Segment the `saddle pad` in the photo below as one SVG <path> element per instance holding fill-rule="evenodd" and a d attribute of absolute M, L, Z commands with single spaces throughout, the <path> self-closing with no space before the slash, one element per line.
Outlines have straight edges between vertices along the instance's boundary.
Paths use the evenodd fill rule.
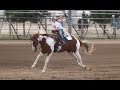
<path fill-rule="evenodd" d="M 68 34 L 64 34 L 64 37 L 68 40 L 72 40 L 72 39 L 71 35 L 67 33 Z"/>

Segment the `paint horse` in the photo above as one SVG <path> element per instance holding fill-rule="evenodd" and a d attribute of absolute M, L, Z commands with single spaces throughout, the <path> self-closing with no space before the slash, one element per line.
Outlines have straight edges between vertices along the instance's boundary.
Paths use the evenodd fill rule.
<path fill-rule="evenodd" d="M 80 47 L 84 47 L 85 48 L 85 52 L 86 54 L 90 54 L 95 50 L 94 48 L 94 44 L 90 45 L 92 46 L 90 48 L 88 44 L 86 43 L 88 42 L 78 40 L 75 36 L 68 34 L 68 36 L 67 34 L 65 38 L 67 39 L 66 43 L 62 45 L 58 43 L 61 42 L 57 39 L 55 39 L 57 35 L 56 36 L 55 32 L 52 32 L 55 34 L 33 34 L 35 35 L 31 36 L 32 50 L 36 52 L 38 45 L 39 43 L 40 45 L 40 52 L 35 61 L 31 67 L 32 68 L 34 68 L 38 61 L 40 57 L 44 55 L 44 54 L 48 54 L 47 55 L 44 66 L 42 70 L 42 72 L 45 72 L 49 61 L 51 57 L 53 54 L 54 53 L 58 53 L 66 51 L 76 59 L 79 66 L 85 69 L 86 69 L 86 66 L 82 63 L 82 59 L 80 53 L 79 54 Z"/>

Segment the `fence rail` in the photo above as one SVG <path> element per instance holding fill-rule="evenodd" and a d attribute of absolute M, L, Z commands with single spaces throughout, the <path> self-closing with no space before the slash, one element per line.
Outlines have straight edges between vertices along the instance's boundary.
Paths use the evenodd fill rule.
<path fill-rule="evenodd" d="M 43 16 L 44 17 L 42 22 L 39 21 L 42 16 L 41 17 L 7 17 L 3 15 L 0 15 L 0 39 L 29 39 L 29 34 L 34 34 L 38 32 L 39 30 L 42 33 L 51 33 L 50 29 L 51 30 L 53 29 L 51 23 L 51 19 L 52 15 L 45 17 Z M 104 24 L 106 23 L 94 23 L 93 20 L 109 20 L 112 18 L 98 18 L 82 18 L 81 15 L 83 13 L 72 13 L 71 16 L 72 22 L 71 20 L 72 27 L 72 31 L 71 33 L 75 35 L 81 35 L 81 31 L 82 33 L 85 38 L 106 38 L 104 39 L 108 38 L 115 39 L 120 38 L 120 30 L 112 26 L 111 25 L 110 23 Z M 102 15 L 105 14 L 113 16 L 111 15 L 115 14 L 113 15 L 118 15 L 120 14 L 120 10 L 84 10 L 87 11 L 103 11 L 103 13 L 90 13 L 90 15 L 94 14 L 98 14 Z M 63 16 L 63 22 L 64 30 L 68 32 L 69 31 L 68 28 L 69 28 L 68 23 L 65 16 Z M 27 10 L 19 10 L 21 11 L 13 12 L 6 12 L 9 13 L 32 13 L 30 14 L 38 13 L 42 13 L 42 12 L 35 12 L 34 10 L 30 12 L 27 12 Z M 89 20 L 89 23 L 78 23 L 78 21 L 79 19 L 84 20 L 86 19 Z M 23 23 L 19 22 L 20 19 L 25 19 L 23 18 L 27 18 L 29 20 Z M 37 21 L 37 22 L 34 23 L 29 21 L 30 20 L 29 19 L 33 19 Z M 16 21 L 14 22 L 11 21 L 11 19 L 16 19 Z M 59 12 L 56 14 L 63 14 L 65 13 L 59 13 Z M 45 14 L 49 13 L 47 12 L 43 12 Z M 82 29 L 78 27 L 81 26 L 82 28 Z M 89 27 L 84 27 L 84 26 L 88 26 Z M 59 11 L 63 11 L 65 10 L 61 10 Z M 69 14 L 67 13 L 65 14 L 67 15 Z M 44 9 L 43 11 L 45 11 Z M 77 11 L 79 11 L 78 9 Z M 80 11 L 82 11 L 81 9 Z M 52 14 L 54 14 L 53 12 Z M 105 12 L 107 13 L 104 13 Z M 114 13 L 111 13 L 112 12 Z"/>

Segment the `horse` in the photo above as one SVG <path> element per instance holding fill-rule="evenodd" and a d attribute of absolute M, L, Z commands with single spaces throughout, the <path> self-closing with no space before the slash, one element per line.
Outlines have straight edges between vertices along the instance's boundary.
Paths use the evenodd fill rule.
<path fill-rule="evenodd" d="M 84 19 L 79 19 L 78 22 L 78 27 L 79 31 L 81 29 L 85 30 L 83 29 L 86 29 L 85 36 L 87 34 L 90 22 L 88 21 L 89 20 L 84 18 L 88 18 L 88 15 L 85 15 L 85 12 L 83 12 L 82 17 Z M 82 23 L 82 21 L 83 21 L 83 22 Z M 83 25 L 82 26 L 82 24 L 83 24 Z"/>
<path fill-rule="evenodd" d="M 83 19 L 83 29 L 87 29 L 87 31 L 89 27 L 89 23 L 86 18 L 84 21 Z M 78 21 L 78 28 L 81 29 L 82 28 L 81 23 L 82 20 L 80 18 Z"/>
<path fill-rule="evenodd" d="M 72 35 L 68 34 L 64 37 L 68 40 L 62 45 L 58 43 L 60 42 L 58 37 L 56 40 L 56 36 L 57 36 L 54 31 L 54 34 L 53 35 L 53 33 L 51 34 L 43 34 L 37 33 L 31 36 L 31 37 L 30 41 L 32 45 L 32 49 L 35 53 L 37 51 L 38 43 L 40 46 L 40 52 L 36 59 L 32 65 L 31 68 L 34 68 L 36 65 L 40 57 L 44 55 L 44 54 L 48 54 L 47 55 L 44 66 L 42 70 L 42 72 L 45 72 L 49 61 L 51 57 L 53 54 L 54 53 L 58 53 L 66 51 L 71 55 L 77 60 L 78 65 L 84 69 L 86 69 L 86 66 L 82 63 L 82 59 L 80 53 L 79 54 L 80 47 L 84 47 L 85 49 L 85 53 L 90 55 L 95 49 L 94 48 L 94 44 L 90 45 L 92 46 L 90 48 L 88 44 L 86 41 L 82 41 L 80 40 L 76 37 Z"/>

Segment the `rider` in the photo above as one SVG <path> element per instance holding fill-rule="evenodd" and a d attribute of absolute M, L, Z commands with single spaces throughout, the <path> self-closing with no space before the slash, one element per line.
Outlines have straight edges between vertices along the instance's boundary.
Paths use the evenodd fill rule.
<path fill-rule="evenodd" d="M 53 17 L 52 20 L 52 24 L 54 28 L 54 30 L 57 30 L 61 40 L 62 40 L 62 42 L 64 45 L 66 41 L 63 34 L 64 34 L 63 28 L 60 22 L 56 21 L 59 19 L 57 17 Z"/>
<path fill-rule="evenodd" d="M 112 15 L 111 20 L 111 24 L 116 27 L 117 27 L 118 30 L 120 28 L 120 24 L 118 22 L 115 17 L 115 15 Z"/>

